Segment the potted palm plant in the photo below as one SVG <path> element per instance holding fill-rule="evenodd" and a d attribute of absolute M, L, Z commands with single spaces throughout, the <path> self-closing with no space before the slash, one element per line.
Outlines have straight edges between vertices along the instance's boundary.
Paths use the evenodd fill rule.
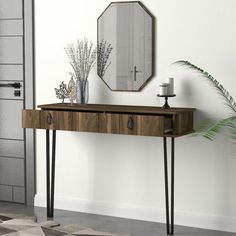
<path fill-rule="evenodd" d="M 206 138 L 210 140 L 214 140 L 215 136 L 219 133 L 221 129 L 226 128 L 230 133 L 233 142 L 236 143 L 236 103 L 233 98 L 226 89 L 225 89 L 223 85 L 218 82 L 215 78 L 206 71 L 187 61 L 181 61 L 183 60 L 173 63 L 175 64 L 186 67 L 186 68 L 190 69 L 199 74 L 204 78 L 206 78 L 215 89 L 219 95 L 223 98 L 224 104 L 226 105 L 229 110 L 229 116 L 223 118 L 217 121 L 212 123 L 208 123 L 204 125 L 200 128 L 196 130 L 196 135 L 201 135 Z"/>

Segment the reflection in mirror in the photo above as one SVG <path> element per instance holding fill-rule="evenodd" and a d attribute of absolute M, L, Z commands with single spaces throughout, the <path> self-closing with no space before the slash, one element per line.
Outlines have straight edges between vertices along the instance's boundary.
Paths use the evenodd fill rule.
<path fill-rule="evenodd" d="M 153 17 L 140 2 L 112 2 L 101 15 L 98 19 L 98 74 L 111 90 L 126 91 L 139 91 L 147 82 L 153 74 Z"/>

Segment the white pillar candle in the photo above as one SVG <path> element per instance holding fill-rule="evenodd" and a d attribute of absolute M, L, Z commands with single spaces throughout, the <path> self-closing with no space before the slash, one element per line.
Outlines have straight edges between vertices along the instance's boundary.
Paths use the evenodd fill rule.
<path fill-rule="evenodd" d="M 169 83 L 168 90 L 168 95 L 173 95 L 174 93 L 174 78 L 168 78 L 168 85 Z"/>
<path fill-rule="evenodd" d="M 163 96 L 168 95 L 168 90 L 169 84 L 167 83 L 163 83 L 159 84 L 159 95 Z"/>

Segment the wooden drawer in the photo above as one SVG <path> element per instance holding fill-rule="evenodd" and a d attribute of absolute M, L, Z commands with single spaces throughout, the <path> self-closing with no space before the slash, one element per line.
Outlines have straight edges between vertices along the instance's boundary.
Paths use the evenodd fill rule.
<path fill-rule="evenodd" d="M 142 134 L 140 135 L 147 136 L 162 136 L 164 135 L 165 127 L 165 117 L 163 116 L 155 116 L 143 115 L 142 118 Z"/>
<path fill-rule="evenodd" d="M 100 133 L 104 133 L 119 134 L 120 132 L 120 128 L 119 119 L 120 115 L 119 114 L 105 113 L 101 113 L 98 115 L 99 125 L 99 131 Z"/>
<path fill-rule="evenodd" d="M 110 113 L 83 112 L 63 111 L 37 110 L 23 110 L 23 117 L 22 124 L 23 128 L 34 128 L 43 129 L 64 130 L 72 131 L 93 132 L 107 133 L 118 134 L 135 135 L 150 136 L 162 136 L 166 134 L 166 130 L 172 130 L 172 119 L 164 116 L 150 115 L 122 114 Z"/>
<path fill-rule="evenodd" d="M 167 118 L 163 116 L 147 115 L 135 115 L 124 114 L 120 115 L 120 134 L 138 135 L 147 136 L 162 136 L 164 135 L 166 130 L 171 130 L 172 128 L 172 123 L 171 118 Z"/>
<path fill-rule="evenodd" d="M 22 127 L 25 128 L 36 128 L 34 129 L 39 128 L 40 130 L 41 126 L 41 115 L 40 117 L 41 111 L 37 110 L 23 110 L 22 113 Z"/>
<path fill-rule="evenodd" d="M 57 111 L 43 111 L 45 110 L 41 111 L 40 116 L 41 128 L 44 129 L 63 130 L 74 131 L 72 130 L 78 131 L 78 128 L 76 124 L 77 124 L 78 116 L 75 112 Z"/>
<path fill-rule="evenodd" d="M 25 128 L 31 128 L 46 129 L 61 130 L 78 131 L 78 124 L 77 126 L 78 120 L 78 114 L 75 112 L 56 111 L 36 110 L 23 110 L 22 113 L 22 127 Z"/>
<path fill-rule="evenodd" d="M 23 114 L 22 125 L 23 128 L 32 128 L 47 129 L 60 130 L 77 131 L 94 132 L 98 132 L 98 114 L 96 113 L 84 112 L 69 112 L 65 111 L 35 110 L 23 110 Z"/>
<path fill-rule="evenodd" d="M 77 130 L 79 131 L 88 132 L 98 132 L 99 128 L 98 127 L 98 113 L 92 112 L 78 112 L 78 117 L 79 115 L 78 122 L 79 120 L 79 125 Z"/>
<path fill-rule="evenodd" d="M 120 117 L 120 134 L 138 135 L 142 135 L 142 117 L 141 115 L 125 114 L 121 114 Z"/>

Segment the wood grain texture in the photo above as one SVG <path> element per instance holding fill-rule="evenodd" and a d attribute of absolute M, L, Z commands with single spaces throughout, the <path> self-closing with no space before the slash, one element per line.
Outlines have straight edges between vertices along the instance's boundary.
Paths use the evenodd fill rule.
<path fill-rule="evenodd" d="M 58 119 L 58 112 L 56 111 L 41 111 L 40 116 L 41 119 L 40 120 L 41 123 L 40 128 L 42 129 L 46 129 L 59 130 Z M 48 120 L 48 116 L 51 115 L 52 119 L 51 118 L 51 122 L 49 125 Z"/>
<path fill-rule="evenodd" d="M 74 131 L 78 131 L 76 123 L 77 122 L 77 118 L 78 114 L 75 112 L 58 112 L 57 117 L 57 124 L 58 130 L 63 130 Z"/>
<path fill-rule="evenodd" d="M 89 112 L 79 112 L 79 126 L 78 130 L 80 131 L 87 132 L 97 132 L 99 131 L 98 124 L 98 114 L 94 112 L 93 113 Z"/>
<path fill-rule="evenodd" d="M 41 128 L 41 121 L 40 123 L 41 115 L 40 117 L 41 111 L 39 110 L 22 110 L 22 128 Z"/>
<path fill-rule="evenodd" d="M 164 127 L 165 129 L 164 122 L 164 116 L 152 116 L 142 115 L 141 118 L 142 131 L 141 135 L 148 136 L 163 136 L 164 134 Z"/>
<path fill-rule="evenodd" d="M 152 107 L 102 105 L 92 104 L 81 105 L 53 104 L 43 105 L 41 110 L 23 110 L 22 115 L 22 127 L 26 128 L 49 129 L 74 131 L 107 133 L 116 134 L 138 135 L 149 136 L 158 136 L 160 137 L 165 136 L 178 137 L 193 132 L 193 113 L 195 109 L 189 108 L 179 108 L 167 109 Z M 132 127 L 128 127 L 129 119 L 131 119 Z M 49 114 L 51 118 L 50 122 L 48 122 L 48 118 Z M 47 108 L 55 108 L 51 110 Z"/>
<path fill-rule="evenodd" d="M 188 111 L 184 112 L 181 112 L 173 117 L 174 132 L 172 133 L 178 136 L 185 135 L 185 134 L 193 132 L 193 112 L 189 112 Z"/>
<path fill-rule="evenodd" d="M 47 129 L 58 130 L 78 131 L 76 123 L 78 114 L 75 112 L 50 111 L 30 110 L 23 110 L 22 113 L 22 127 L 25 128 Z M 51 124 L 48 123 L 48 115 L 50 114 L 52 118 L 51 120 Z"/>
<path fill-rule="evenodd" d="M 104 133 L 119 134 L 120 130 L 119 120 L 120 116 L 119 114 L 105 113 L 101 113 L 98 115 L 99 123 L 99 131 L 100 133 Z"/>
<path fill-rule="evenodd" d="M 39 105 L 38 108 L 40 108 L 44 110 L 54 110 L 61 111 L 59 110 L 68 111 L 78 111 L 99 112 L 104 113 L 102 112 L 111 113 L 115 113 L 144 114 L 159 114 L 159 115 L 163 114 L 168 115 L 177 114 L 182 111 L 190 111 L 194 112 L 195 108 L 177 108 L 163 109 L 162 107 L 144 106 L 139 106 L 119 105 L 115 105 L 93 104 L 72 104 L 72 105 L 68 103 L 56 103 L 58 104 L 53 104 Z"/>
<path fill-rule="evenodd" d="M 120 117 L 120 134 L 135 135 L 142 135 L 142 117 L 141 115 L 125 114 L 121 114 Z M 128 128 L 128 123 L 129 119 L 132 119 L 133 123 L 133 127 L 132 129 Z"/>

